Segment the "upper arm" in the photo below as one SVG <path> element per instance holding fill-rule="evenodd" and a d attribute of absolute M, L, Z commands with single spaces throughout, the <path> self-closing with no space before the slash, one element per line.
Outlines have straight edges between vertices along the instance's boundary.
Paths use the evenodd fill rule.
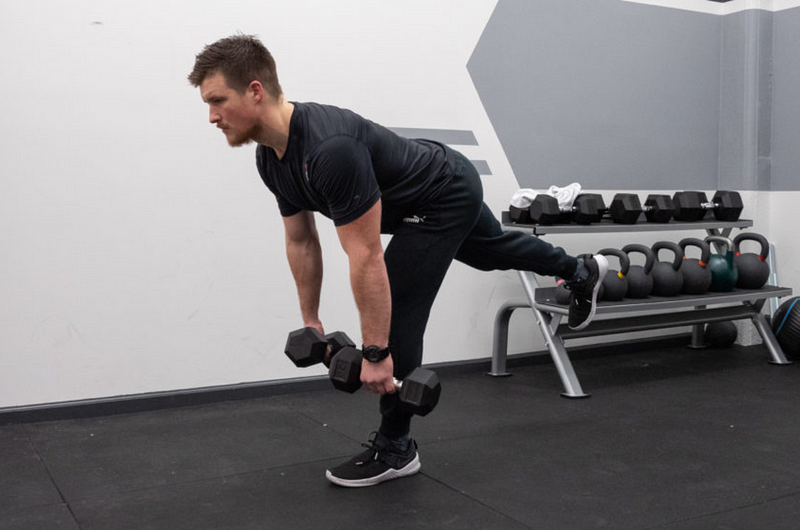
<path fill-rule="evenodd" d="M 348 223 L 336 227 L 337 232 L 342 246 L 345 251 L 351 258 L 356 255 L 362 255 L 376 252 L 382 255 L 382 246 L 380 237 L 381 215 L 381 202 L 379 199 L 373 206 L 362 215 L 356 219 Z"/>

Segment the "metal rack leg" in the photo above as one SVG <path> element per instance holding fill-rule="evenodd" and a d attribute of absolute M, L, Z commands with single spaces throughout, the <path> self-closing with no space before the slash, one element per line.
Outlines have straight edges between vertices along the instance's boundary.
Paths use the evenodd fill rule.
<path fill-rule="evenodd" d="M 508 338 L 509 322 L 513 311 L 519 308 L 526 308 L 530 307 L 530 303 L 526 301 L 511 301 L 503 304 L 498 311 L 495 319 L 493 337 L 493 345 L 491 369 L 488 375 L 496 377 L 505 377 L 513 375 L 506 370 L 506 365 L 508 346 Z"/>
<path fill-rule="evenodd" d="M 551 316 L 535 308 L 535 289 L 539 286 L 533 272 L 523 271 L 518 271 L 522 283 L 540 329 L 547 343 L 547 346 L 565 390 L 561 396 L 572 398 L 580 398 L 589 397 L 589 394 L 584 393 L 577 378 L 567 352 L 562 338 L 551 330 Z"/>
<path fill-rule="evenodd" d="M 780 285 L 777 268 L 776 248 L 775 248 L 774 244 L 770 243 L 769 248 L 768 262 L 770 269 L 768 284 L 777 286 Z M 776 296 L 769 299 L 769 313 L 771 318 L 776 313 L 779 307 L 779 300 Z"/>
<path fill-rule="evenodd" d="M 562 338 L 551 331 L 551 315 L 534 308 L 537 322 L 544 337 L 547 342 L 547 346 L 565 390 L 561 395 L 570 398 L 582 398 L 589 397 L 591 394 L 584 393 L 575 372 L 566 349 Z"/>
<path fill-rule="evenodd" d="M 694 324 L 692 327 L 692 334 L 691 341 L 688 347 L 694 349 L 703 349 L 707 347 L 704 338 L 704 333 L 705 325 L 701 323 L 702 324 Z M 695 309 L 704 309 L 707 307 L 704 305 L 700 306 L 696 306 Z"/>
<path fill-rule="evenodd" d="M 769 352 L 771 357 L 770 363 L 782 365 L 791 364 L 791 362 L 787 360 L 770 327 L 764 315 L 759 312 L 752 317 L 753 322 L 761 336 L 763 341 Z"/>

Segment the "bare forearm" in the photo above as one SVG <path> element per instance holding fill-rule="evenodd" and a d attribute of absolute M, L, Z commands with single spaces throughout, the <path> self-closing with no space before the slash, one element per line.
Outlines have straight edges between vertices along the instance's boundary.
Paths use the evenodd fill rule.
<path fill-rule="evenodd" d="M 361 317 L 362 338 L 364 345 L 388 346 L 391 317 L 391 296 L 390 287 L 382 252 L 373 252 L 366 255 L 350 256 L 350 274 L 351 284 L 357 306 Z"/>
<path fill-rule="evenodd" d="M 302 318 L 305 326 L 319 324 L 319 317 L 318 312 L 323 273 L 322 254 L 318 238 L 314 237 L 303 241 L 295 242 L 288 239 L 286 245 L 287 256 L 297 288 Z"/>

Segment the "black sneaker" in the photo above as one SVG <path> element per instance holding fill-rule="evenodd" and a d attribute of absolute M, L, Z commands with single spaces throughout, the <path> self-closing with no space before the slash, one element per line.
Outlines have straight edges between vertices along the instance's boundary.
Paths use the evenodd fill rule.
<path fill-rule="evenodd" d="M 368 449 L 345 463 L 326 471 L 326 478 L 334 484 L 346 487 L 362 487 L 375 485 L 385 481 L 412 475 L 418 472 L 421 466 L 415 441 L 411 440 L 408 451 L 404 453 L 398 451 L 393 447 L 388 439 L 379 433 L 372 433 L 375 435 L 366 443 L 361 445 Z"/>
<path fill-rule="evenodd" d="M 569 327 L 574 330 L 579 330 L 588 326 L 594 316 L 598 294 L 603 279 L 608 269 L 608 261 L 604 256 L 585 254 L 577 257 L 583 258 L 584 265 L 589 271 L 589 277 L 585 280 L 570 282 L 565 286 L 571 290 L 568 320 Z"/>

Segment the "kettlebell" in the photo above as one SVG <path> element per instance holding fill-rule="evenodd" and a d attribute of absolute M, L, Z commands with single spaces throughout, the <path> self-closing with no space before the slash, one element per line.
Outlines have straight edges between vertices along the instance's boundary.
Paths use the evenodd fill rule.
<path fill-rule="evenodd" d="M 740 233 L 733 239 L 734 251 L 734 259 L 738 272 L 737 287 L 745 289 L 760 289 L 767 281 L 769 277 L 770 271 L 769 265 L 766 261 L 769 251 L 769 243 L 765 237 L 756 233 Z M 740 243 L 745 240 L 753 240 L 758 242 L 761 246 L 761 250 L 760 254 L 750 253 L 742 254 L 740 250 Z"/>
<path fill-rule="evenodd" d="M 655 296 L 675 296 L 681 293 L 683 285 L 683 277 L 680 269 L 683 259 L 683 250 L 677 243 L 666 241 L 660 241 L 653 244 L 651 248 L 656 259 L 650 274 L 653 280 L 653 288 L 651 294 Z M 674 257 L 672 263 L 657 260 L 658 252 L 663 249 L 674 252 Z"/>
<path fill-rule="evenodd" d="M 563 305 L 569 305 L 570 299 L 570 292 L 565 285 L 566 281 L 562 278 L 556 278 L 555 297 L 556 303 Z"/>
<path fill-rule="evenodd" d="M 709 291 L 718 292 L 725 292 L 732 291 L 736 286 L 738 278 L 738 272 L 734 259 L 733 242 L 727 237 L 713 235 L 705 238 L 706 243 L 717 243 L 725 245 L 726 249 L 722 252 L 718 253 L 712 253 L 708 261 L 708 268 L 711 272 L 712 276 L 712 281 L 709 287 Z"/>
<path fill-rule="evenodd" d="M 652 291 L 654 282 L 650 274 L 655 261 L 655 255 L 649 247 L 639 244 L 628 244 L 621 249 L 627 254 L 630 260 L 630 253 L 637 252 L 645 256 L 645 265 L 630 265 L 626 276 L 628 283 L 627 298 L 644 298 L 650 295 Z"/>
<path fill-rule="evenodd" d="M 626 296 L 628 289 L 628 282 L 626 276 L 629 270 L 630 262 L 626 253 L 618 249 L 606 248 L 598 251 L 597 253 L 605 256 L 612 255 L 618 257 L 620 264 L 620 271 L 608 269 L 600 287 L 603 289 L 602 300 L 609 301 L 620 301 Z"/>
<path fill-rule="evenodd" d="M 680 270 L 683 277 L 683 282 L 682 293 L 687 294 L 702 294 L 707 292 L 712 280 L 712 275 L 707 266 L 708 261 L 710 258 L 710 246 L 704 241 L 697 238 L 685 238 L 678 243 L 683 252 L 683 258 Z M 694 246 L 700 248 L 701 252 L 701 259 L 686 258 L 686 246 Z"/>

